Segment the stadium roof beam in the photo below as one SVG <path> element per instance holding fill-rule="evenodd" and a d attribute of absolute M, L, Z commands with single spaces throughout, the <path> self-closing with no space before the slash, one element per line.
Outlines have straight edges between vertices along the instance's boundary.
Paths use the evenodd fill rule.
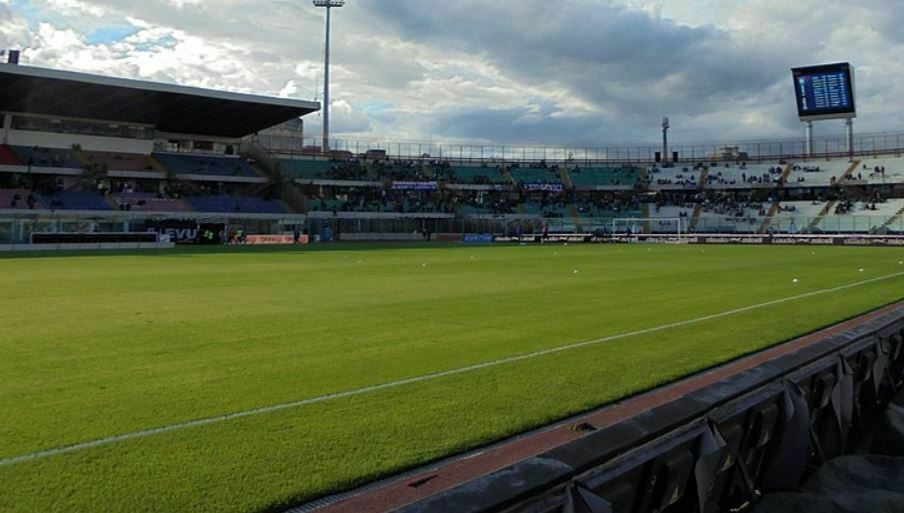
<path fill-rule="evenodd" d="M 236 138 L 245 136 L 319 110 L 320 106 L 317 102 L 212 90 L 168 84 L 108 77 L 67 71 L 8 64 L 0 64 L 0 111 L 28 114 L 150 125 L 163 132 Z"/>
<path fill-rule="evenodd" d="M 338 8 L 345 5 L 345 0 L 313 0 L 314 7 L 322 7 L 326 9 L 325 26 L 324 69 L 324 90 L 323 113 L 323 127 L 322 148 L 323 154 L 328 154 L 330 150 L 330 51 L 331 25 L 331 12 L 332 8 Z"/>

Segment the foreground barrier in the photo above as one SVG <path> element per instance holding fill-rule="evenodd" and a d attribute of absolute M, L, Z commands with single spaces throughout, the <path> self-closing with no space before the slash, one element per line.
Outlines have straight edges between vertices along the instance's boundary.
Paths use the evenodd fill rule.
<path fill-rule="evenodd" d="M 794 489 L 815 466 L 851 451 L 892 396 L 901 389 L 904 376 L 904 308 L 898 307 L 845 333 L 834 335 L 806 347 L 608 427 L 583 426 L 590 434 L 486 476 L 395 511 L 406 513 L 447 512 L 465 513 L 615 513 L 744 511 L 764 493 Z"/>

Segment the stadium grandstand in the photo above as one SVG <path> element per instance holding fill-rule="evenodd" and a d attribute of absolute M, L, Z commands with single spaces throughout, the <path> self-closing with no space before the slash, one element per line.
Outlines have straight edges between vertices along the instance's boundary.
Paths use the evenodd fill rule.
<path fill-rule="evenodd" d="M 66 224 L 88 230 L 140 231 L 156 217 L 257 226 L 256 231 L 285 230 L 304 223 L 302 215 L 282 197 L 280 185 L 269 177 L 246 137 L 319 110 L 319 103 L 122 79 L 11 64 L 0 64 L 0 111 L 3 121 L 0 133 L 0 213 L 0 243 L 28 241 L 33 231 L 55 230 Z"/>
<path fill-rule="evenodd" d="M 887 150 L 864 136 L 864 151 L 813 156 L 793 155 L 797 142 L 756 143 L 745 146 L 677 147 L 677 162 L 656 162 L 651 148 L 576 149 L 567 155 L 543 148 L 493 149 L 453 146 L 335 142 L 337 149 L 326 157 L 310 150 L 316 142 L 305 141 L 299 118 L 320 108 L 317 103 L 150 83 L 2 63 L 0 67 L 0 112 L 4 115 L 0 151 L 0 243 L 25 243 L 33 231 L 53 229 L 55 222 L 97 217 L 81 229 L 102 223 L 109 229 L 139 230 L 157 217 L 201 219 L 247 231 L 273 233 L 300 230 L 318 237 L 397 239 L 407 233 L 461 234 L 471 232 L 508 236 L 538 227 L 556 234 L 631 232 L 635 234 L 674 233 L 771 234 L 904 234 L 904 159 L 900 158 L 899 134 L 881 136 Z M 615 223 L 620 219 L 641 219 L 634 223 Z"/>

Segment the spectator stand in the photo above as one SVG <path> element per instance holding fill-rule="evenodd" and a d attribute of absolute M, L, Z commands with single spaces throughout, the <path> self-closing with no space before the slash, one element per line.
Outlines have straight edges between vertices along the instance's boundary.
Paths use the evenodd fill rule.
<path fill-rule="evenodd" d="M 246 183 L 250 184 L 259 183 L 269 183 L 267 179 L 242 158 L 229 156 L 154 152 L 152 158 L 178 179 L 184 181 Z"/>

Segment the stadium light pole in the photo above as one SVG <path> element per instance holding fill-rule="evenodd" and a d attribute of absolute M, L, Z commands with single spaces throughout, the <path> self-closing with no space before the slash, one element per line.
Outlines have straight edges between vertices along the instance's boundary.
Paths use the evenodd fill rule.
<path fill-rule="evenodd" d="M 668 148 L 668 131 L 670 127 L 670 121 L 668 117 L 664 117 L 662 121 L 662 163 L 669 163 Z"/>
<path fill-rule="evenodd" d="M 323 119 L 323 127 L 322 148 L 323 154 L 329 154 L 330 148 L 329 142 L 330 132 L 329 121 L 330 123 L 330 50 L 331 28 L 331 12 L 332 8 L 338 8 L 345 5 L 345 0 L 313 0 L 314 7 L 322 7 L 326 9 L 325 25 L 324 76 Z"/>

